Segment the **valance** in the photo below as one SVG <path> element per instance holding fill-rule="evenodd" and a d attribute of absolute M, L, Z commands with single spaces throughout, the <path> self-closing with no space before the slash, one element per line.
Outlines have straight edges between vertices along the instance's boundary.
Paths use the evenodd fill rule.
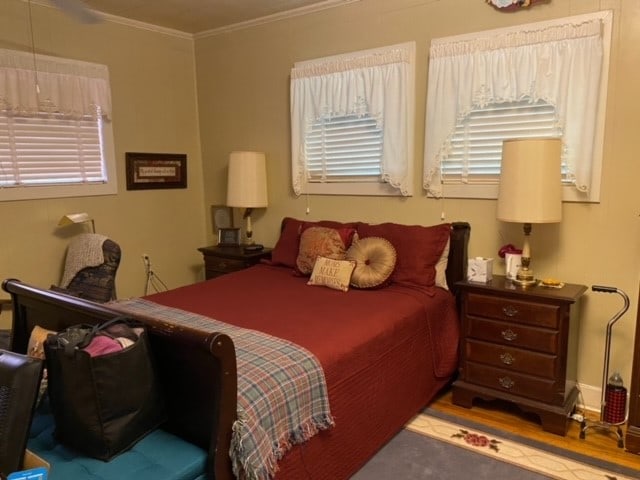
<path fill-rule="evenodd" d="M 0 111 L 23 115 L 34 115 L 41 112 L 50 113 L 58 113 L 76 118 L 88 115 L 96 116 L 97 112 L 105 119 L 109 119 L 111 115 L 111 99 L 108 68 L 104 65 L 4 49 L 0 49 Z"/>
<path fill-rule="evenodd" d="M 567 19 L 563 23 L 552 25 L 535 24 L 477 34 L 475 38 L 468 36 L 437 39 L 431 43 L 430 54 L 423 185 L 430 195 L 438 196 L 442 194 L 440 167 L 451 148 L 450 140 L 456 126 L 474 109 L 488 105 L 526 100 L 533 102 L 542 100 L 554 107 L 558 128 L 563 134 L 564 158 L 568 169 L 567 178 L 574 181 L 576 189 L 587 193 L 591 180 L 595 131 L 603 58 L 602 18 L 586 20 L 582 16 L 580 20 Z"/>
<path fill-rule="evenodd" d="M 383 139 L 381 160 L 382 180 L 400 191 L 401 195 L 409 195 L 408 106 L 408 90 L 412 52 L 409 48 L 394 46 L 380 49 L 374 52 L 358 53 L 350 56 L 334 57 L 296 64 L 291 72 L 292 166 L 294 192 L 299 195 L 307 178 L 305 143 L 305 136 L 311 127 L 318 119 L 350 115 L 369 116 L 383 132 Z"/>

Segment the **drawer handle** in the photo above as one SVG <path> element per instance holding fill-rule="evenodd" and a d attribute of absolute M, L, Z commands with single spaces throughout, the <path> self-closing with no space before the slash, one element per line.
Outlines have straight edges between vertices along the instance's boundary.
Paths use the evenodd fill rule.
<path fill-rule="evenodd" d="M 507 377 L 501 377 L 498 379 L 501 386 L 506 389 L 511 389 L 515 384 L 515 383 L 511 378 Z"/>
<path fill-rule="evenodd" d="M 518 338 L 518 334 L 510 329 L 508 329 L 503 331 L 502 330 L 501 334 L 504 339 L 508 341 L 512 341 Z"/>
<path fill-rule="evenodd" d="M 506 305 L 508 306 L 503 307 L 502 312 L 508 317 L 514 317 L 519 313 L 517 308 L 511 305 Z"/>
<path fill-rule="evenodd" d="M 510 353 L 507 352 L 505 353 L 500 354 L 500 360 L 506 365 L 511 365 L 514 363 L 515 359 Z"/>
<path fill-rule="evenodd" d="M 217 265 L 222 269 L 226 269 L 227 267 L 227 263 L 223 261 L 222 261 Z"/>

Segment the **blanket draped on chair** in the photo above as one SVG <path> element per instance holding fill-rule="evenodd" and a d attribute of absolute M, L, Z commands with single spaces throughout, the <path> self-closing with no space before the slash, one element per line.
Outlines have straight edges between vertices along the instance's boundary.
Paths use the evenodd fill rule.
<path fill-rule="evenodd" d="M 81 270 L 87 267 L 94 267 L 100 265 L 104 262 L 104 258 L 102 246 L 107 239 L 105 235 L 85 233 L 77 236 L 71 241 L 68 247 L 65 261 L 65 265 L 62 279 L 60 283 L 60 287 L 67 288 L 77 273 Z"/>
<path fill-rule="evenodd" d="M 235 476 L 240 479 L 259 480 L 269 480 L 278 469 L 277 462 L 293 445 L 303 443 L 319 431 L 332 427 L 334 423 L 330 410 L 324 372 L 314 355 L 294 343 L 253 330 L 237 327 L 201 315 L 162 305 L 143 299 L 131 299 L 108 304 L 113 308 L 126 314 L 140 318 L 148 317 L 171 324 L 185 326 L 208 332 L 220 332 L 228 335 L 233 341 L 236 353 L 238 377 L 238 388 L 237 419 L 234 423 L 230 454 Z"/>

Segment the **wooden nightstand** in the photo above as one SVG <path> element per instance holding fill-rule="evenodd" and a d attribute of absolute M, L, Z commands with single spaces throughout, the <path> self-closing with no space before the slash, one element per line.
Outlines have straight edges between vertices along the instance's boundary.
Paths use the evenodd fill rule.
<path fill-rule="evenodd" d="M 207 280 L 222 275 L 247 268 L 260 262 L 261 259 L 266 259 L 270 257 L 272 249 L 267 247 L 260 251 L 250 252 L 245 252 L 243 248 L 239 246 L 221 247 L 223 246 L 208 246 L 197 249 L 204 255 L 205 269 L 205 276 Z"/>
<path fill-rule="evenodd" d="M 471 408 L 474 397 L 488 400 L 501 399 L 515 403 L 522 409 L 539 415 L 543 429 L 564 436 L 567 432 L 569 417 L 574 409 L 578 394 L 576 386 L 577 308 L 571 308 L 588 288 L 582 285 L 566 284 L 560 289 L 537 286 L 524 289 L 514 285 L 503 276 L 495 276 L 489 283 L 461 282 L 457 284 L 461 297 L 461 317 L 462 327 L 460 345 L 459 377 L 453 384 L 452 398 L 454 404 Z"/>

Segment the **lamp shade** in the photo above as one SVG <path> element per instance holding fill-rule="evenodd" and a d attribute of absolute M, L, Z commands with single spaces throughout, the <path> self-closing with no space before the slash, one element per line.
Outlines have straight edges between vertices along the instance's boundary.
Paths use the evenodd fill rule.
<path fill-rule="evenodd" d="M 64 215 L 58 222 L 58 226 L 62 227 L 74 224 L 88 222 L 93 220 L 88 213 L 83 212 L 81 213 L 73 213 Z"/>
<path fill-rule="evenodd" d="M 267 193 L 266 164 L 265 154 L 260 152 L 240 151 L 235 151 L 230 154 L 228 173 L 227 194 L 227 205 L 232 207 L 253 208 L 264 207 L 268 206 Z"/>
<path fill-rule="evenodd" d="M 528 223 L 556 223 L 561 221 L 562 217 L 561 149 L 561 139 L 553 138 L 533 138 L 531 139 L 517 139 L 504 141 L 503 148 L 498 200 L 497 205 L 497 219 L 507 222 Z"/>

